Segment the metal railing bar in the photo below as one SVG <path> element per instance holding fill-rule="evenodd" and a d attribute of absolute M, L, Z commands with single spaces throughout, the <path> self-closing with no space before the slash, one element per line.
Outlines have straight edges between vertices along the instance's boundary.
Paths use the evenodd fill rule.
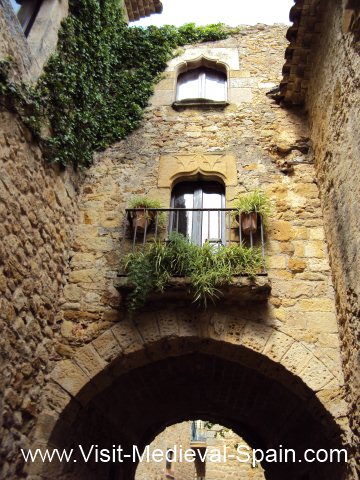
<path fill-rule="evenodd" d="M 241 226 L 242 219 L 242 215 L 240 211 L 239 216 L 238 224 L 239 234 L 239 242 L 241 246 L 242 243 L 242 224 Z"/>
<path fill-rule="evenodd" d="M 229 235 L 228 246 L 231 246 L 231 216 L 229 211 L 228 218 L 228 229 Z"/>
<path fill-rule="evenodd" d="M 218 236 L 221 237 L 221 224 L 220 211 L 218 211 L 218 228 L 217 233 L 218 231 Z"/>
<path fill-rule="evenodd" d="M 145 208 L 148 211 L 157 211 L 162 212 L 162 211 L 167 212 L 186 211 L 221 211 L 230 212 L 234 211 L 235 212 L 239 210 L 232 208 L 178 208 L 172 207 L 174 208 Z M 144 208 L 132 208 L 134 209 L 125 209 L 127 213 L 128 212 L 143 211 L 145 209 Z"/>
<path fill-rule="evenodd" d="M 244 242 L 245 245 L 252 247 L 261 243 L 261 251 L 263 262 L 263 272 L 266 273 L 265 263 L 264 226 L 262 217 L 260 214 L 259 225 L 259 229 L 257 233 L 250 231 L 248 236 L 244 234 L 241 223 L 242 217 L 241 213 L 235 208 L 179 208 L 175 207 L 169 208 L 143 208 L 125 209 L 126 213 L 124 217 L 124 228 L 123 239 L 127 234 L 126 219 L 133 222 L 129 230 L 133 233 L 132 242 L 132 251 L 135 251 L 137 241 L 143 251 L 148 240 L 149 232 L 154 232 L 154 239 L 162 238 L 162 232 L 160 236 L 160 224 L 161 214 L 165 215 L 167 226 L 166 231 L 167 239 L 171 232 L 186 229 L 180 220 L 180 214 L 186 214 L 186 226 L 190 222 L 188 217 L 192 218 L 195 212 L 203 212 L 203 215 L 199 214 L 199 219 L 207 219 L 208 225 L 200 223 L 200 238 L 195 238 L 193 231 L 193 236 L 187 231 L 184 235 L 190 235 L 190 240 L 198 244 L 202 244 L 202 237 L 207 235 L 207 241 L 211 243 L 220 243 L 225 246 L 231 246 L 232 242 L 237 242 L 237 238 L 236 229 L 238 229 L 239 241 L 240 246 Z M 140 212 L 145 216 L 144 231 L 135 220 L 135 212 Z M 232 241 L 232 212 L 236 212 L 239 216 L 238 221 L 238 226 L 234 228 L 235 237 Z M 217 212 L 216 216 L 211 214 L 211 212 Z M 215 231 L 215 223 L 217 226 L 217 231 Z M 155 215 L 150 215 L 151 211 Z M 207 217 L 204 216 L 207 211 Z"/>
<path fill-rule="evenodd" d="M 159 216 L 159 212 L 157 210 L 156 212 L 155 228 L 155 235 L 154 233 L 155 240 L 157 239 L 158 225 Z"/>
<path fill-rule="evenodd" d="M 145 210 L 144 208 L 144 210 L 145 224 L 143 238 L 143 248 L 144 250 L 146 239 L 147 230 L 148 220 L 148 216 Z"/>
<path fill-rule="evenodd" d="M 133 234 L 133 238 L 132 249 L 134 252 L 135 248 L 136 239 L 137 229 L 137 221 L 136 224 Z"/>
<path fill-rule="evenodd" d="M 261 215 L 260 216 L 260 227 L 261 245 L 262 251 L 263 267 L 263 271 L 265 271 L 265 257 L 264 240 L 264 236 L 263 219 Z"/>
<path fill-rule="evenodd" d="M 208 240 L 210 237 L 210 213 L 212 212 L 208 211 Z"/>

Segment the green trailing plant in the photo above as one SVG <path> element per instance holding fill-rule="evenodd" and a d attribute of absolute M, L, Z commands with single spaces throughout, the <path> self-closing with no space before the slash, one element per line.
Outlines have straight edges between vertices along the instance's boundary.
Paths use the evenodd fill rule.
<path fill-rule="evenodd" d="M 0 70 L 0 94 L 13 100 L 19 114 L 37 136 L 46 130 L 48 134 L 41 139 L 47 160 L 65 165 L 71 163 L 75 166 L 87 166 L 91 163 L 94 151 L 102 150 L 123 138 L 138 126 L 156 81 L 177 48 L 188 43 L 219 40 L 227 37 L 232 30 L 220 23 L 197 28 L 193 23 L 178 28 L 168 25 L 160 28 L 153 26 L 147 28 L 129 27 L 124 20 L 120 0 L 69 0 L 69 14 L 60 28 L 57 51 L 51 56 L 36 86 L 16 85 L 9 81 L 5 64 Z"/>
<path fill-rule="evenodd" d="M 159 200 L 150 198 L 146 196 L 136 196 L 131 199 L 129 203 L 128 208 L 133 209 L 141 208 L 148 209 L 159 209 L 163 208 L 163 204 Z M 158 212 L 158 227 L 163 228 L 166 223 L 166 217 L 165 212 Z M 153 221 L 156 214 L 150 211 L 145 214 L 145 219 Z"/>
<path fill-rule="evenodd" d="M 168 284 L 171 277 L 176 276 L 184 276 L 189 278 L 192 295 L 195 302 L 206 305 L 209 299 L 214 300 L 219 296 L 219 286 L 231 284 L 234 275 L 246 275 L 253 277 L 257 274 L 263 265 L 263 260 L 261 252 L 258 248 L 248 248 L 242 245 L 235 245 L 228 247 L 219 247 L 206 242 L 203 246 L 193 245 L 188 239 L 179 233 L 173 232 L 170 236 L 168 241 L 155 241 L 148 244 L 145 249 L 129 253 L 124 260 L 125 271 L 127 272 L 129 281 L 134 288 L 129 297 L 128 307 L 131 312 L 144 305 L 149 294 L 155 290 L 163 292 Z"/>
<path fill-rule="evenodd" d="M 128 208 L 134 209 L 137 208 L 143 208 L 156 209 L 163 208 L 163 207 L 162 203 L 158 200 L 156 199 L 152 199 L 146 196 L 137 196 L 135 197 L 134 197 L 130 200 Z"/>
<path fill-rule="evenodd" d="M 255 190 L 247 194 L 238 196 L 233 203 L 233 208 L 237 210 L 236 212 L 232 212 L 232 216 L 235 217 L 241 213 L 248 214 L 254 212 L 258 213 L 262 216 L 263 224 L 266 226 L 268 223 L 269 216 L 272 210 L 271 202 L 266 193 L 258 189 Z"/>

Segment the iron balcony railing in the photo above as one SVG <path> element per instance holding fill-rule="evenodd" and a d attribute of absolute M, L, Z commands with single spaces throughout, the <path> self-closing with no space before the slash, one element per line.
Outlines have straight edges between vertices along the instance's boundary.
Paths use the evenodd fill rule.
<path fill-rule="evenodd" d="M 245 233 L 242 223 L 244 214 L 238 215 L 238 210 L 231 208 L 135 208 L 126 210 L 126 215 L 130 225 L 130 235 L 133 250 L 139 245 L 144 247 L 148 241 L 160 239 L 167 240 L 172 232 L 182 233 L 194 243 L 201 245 L 207 241 L 213 244 L 227 246 L 238 244 L 243 244 L 250 247 L 255 246 L 261 247 L 263 259 L 265 255 L 264 240 L 264 228 L 262 216 L 258 214 L 255 223 L 256 231 L 250 230 Z"/>

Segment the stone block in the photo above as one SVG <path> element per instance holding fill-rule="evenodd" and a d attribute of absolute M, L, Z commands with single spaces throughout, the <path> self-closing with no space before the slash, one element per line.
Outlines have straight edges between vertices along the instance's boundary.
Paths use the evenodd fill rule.
<path fill-rule="evenodd" d="M 325 239 L 325 235 L 323 227 L 318 227 L 316 228 L 312 228 L 308 229 L 309 233 L 309 236 L 310 240 L 315 240 L 324 241 Z"/>
<path fill-rule="evenodd" d="M 288 260 L 288 268 L 294 273 L 298 273 L 302 272 L 306 269 L 307 263 L 302 259 L 293 257 Z"/>
<path fill-rule="evenodd" d="M 69 284 L 64 287 L 63 294 L 65 298 L 68 302 L 76 302 L 80 301 L 82 290 L 79 286 L 71 284 Z"/>
<path fill-rule="evenodd" d="M 343 417 L 348 418 L 348 405 L 345 399 L 345 393 L 343 387 L 339 386 L 338 382 L 334 379 L 323 388 L 316 393 L 316 397 L 324 404 L 330 413 L 336 418 Z"/>
<path fill-rule="evenodd" d="M 330 333 L 338 333 L 338 328 L 335 313 L 331 312 L 316 312 L 308 311 L 302 313 L 303 318 L 305 318 L 307 323 L 307 328 L 317 332 Z"/>
<path fill-rule="evenodd" d="M 230 78 L 250 78 L 251 75 L 249 71 L 247 70 L 230 70 Z"/>
<path fill-rule="evenodd" d="M 162 79 L 156 84 L 154 89 L 155 91 L 156 92 L 162 90 L 170 91 L 174 92 L 176 87 L 176 85 L 175 78 L 166 78 Z"/>
<path fill-rule="evenodd" d="M 266 325 L 260 324 L 262 323 L 247 322 L 242 332 L 242 345 L 258 352 L 262 352 L 269 338 L 273 332 L 272 328 Z"/>
<path fill-rule="evenodd" d="M 93 268 L 91 269 L 75 270 L 70 272 L 69 277 L 69 281 L 73 283 L 92 283 L 96 281 L 96 279 L 100 277 L 99 269 L 95 269 Z"/>
<path fill-rule="evenodd" d="M 273 255 L 275 256 L 270 256 L 267 261 L 269 269 L 279 269 L 281 270 L 286 268 L 287 266 L 287 256 L 283 255 Z"/>
<path fill-rule="evenodd" d="M 159 328 L 157 321 L 157 314 L 154 310 L 154 312 L 142 312 L 140 320 L 139 318 L 138 329 L 139 333 L 145 344 L 149 345 L 150 344 L 159 340 L 160 340 L 161 336 Z"/>
<path fill-rule="evenodd" d="M 311 229 L 304 227 L 293 226 L 292 229 L 293 235 L 295 240 L 306 240 L 308 239 L 310 235 Z"/>
<path fill-rule="evenodd" d="M 317 391 L 324 387 L 326 385 L 333 379 L 333 375 L 323 363 L 315 357 L 313 357 L 310 362 L 306 365 L 304 369 L 301 373 L 301 377 L 305 382 L 312 390 Z"/>
<path fill-rule="evenodd" d="M 280 362 L 281 358 L 284 356 L 294 342 L 293 338 L 279 331 L 273 331 L 266 344 L 264 349 L 262 353 L 276 362 Z"/>
<path fill-rule="evenodd" d="M 313 258 L 309 258 L 308 262 L 309 270 L 312 272 L 329 272 L 330 268 L 328 260 L 324 258 L 325 259 Z"/>
<path fill-rule="evenodd" d="M 275 220 L 270 223 L 269 230 L 269 237 L 273 240 L 284 241 L 288 241 L 292 239 L 293 237 L 292 227 L 290 222 L 281 220 Z"/>
<path fill-rule="evenodd" d="M 163 337 L 171 336 L 172 335 L 178 335 L 179 333 L 179 327 L 177 321 L 176 315 L 172 312 L 168 312 L 160 311 L 157 314 L 158 323 L 160 332 Z"/>
<path fill-rule="evenodd" d="M 307 349 L 299 342 L 295 342 L 285 354 L 281 361 L 282 364 L 290 371 L 295 374 L 301 375 L 300 373 L 306 365 L 310 362 L 313 357 L 312 353 Z"/>
<path fill-rule="evenodd" d="M 124 355 L 139 351 L 144 348 L 144 343 L 142 339 L 137 330 L 136 326 L 132 320 L 127 319 L 123 321 L 119 322 L 111 329 L 114 336 L 118 342 L 121 348 Z"/>
<path fill-rule="evenodd" d="M 107 362 L 100 356 L 92 344 L 89 344 L 79 349 L 74 357 L 74 360 L 77 364 L 86 374 L 89 378 L 93 378 L 99 373 L 107 366 Z"/>
<path fill-rule="evenodd" d="M 98 353 L 104 360 L 106 362 L 110 363 L 114 360 L 122 355 L 122 350 L 111 329 L 102 334 L 92 342 L 92 344 Z"/>
<path fill-rule="evenodd" d="M 325 245 L 323 241 L 317 240 L 312 240 L 307 242 L 306 242 L 304 246 L 304 256 L 307 257 L 317 258 L 321 259 L 325 258 Z"/>
<path fill-rule="evenodd" d="M 296 309 L 298 310 L 307 311 L 330 312 L 334 312 L 335 308 L 334 301 L 328 298 L 313 298 L 311 299 L 303 299 L 299 300 Z"/>
<path fill-rule="evenodd" d="M 59 385 L 53 382 L 48 382 L 43 391 L 42 401 L 46 408 L 61 415 L 64 420 L 71 423 L 75 420 L 80 410 L 80 406 L 78 402 L 73 402 L 71 396 Z"/>
<path fill-rule="evenodd" d="M 81 403 L 86 403 L 96 392 L 95 388 L 89 383 L 90 379 L 79 366 L 70 360 L 64 360 L 59 362 L 58 362 L 51 374 L 51 379 L 58 384 L 71 395 L 78 398 Z M 86 392 L 82 391 L 86 385 Z"/>
<path fill-rule="evenodd" d="M 230 89 L 230 97 L 229 99 L 232 104 L 240 105 L 244 103 L 251 103 L 253 97 L 251 88 L 246 87 L 236 88 L 234 87 Z"/>
<path fill-rule="evenodd" d="M 155 90 L 154 94 L 150 97 L 149 104 L 155 106 L 163 106 L 170 105 L 174 102 L 175 98 L 174 91 L 173 89 L 169 90 L 168 90 L 162 89 L 164 90 Z"/>

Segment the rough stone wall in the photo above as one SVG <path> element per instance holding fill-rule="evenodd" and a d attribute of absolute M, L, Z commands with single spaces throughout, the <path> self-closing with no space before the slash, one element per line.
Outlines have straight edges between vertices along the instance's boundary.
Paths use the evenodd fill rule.
<path fill-rule="evenodd" d="M 128 242 L 122 242 L 124 222 L 124 208 L 134 195 L 147 193 L 154 197 L 159 194 L 158 182 L 159 155 L 179 152 L 227 151 L 237 158 L 239 191 L 250 191 L 259 186 L 268 191 L 274 202 L 274 213 L 268 232 L 267 251 L 269 258 L 269 273 L 272 283 L 269 318 L 276 325 L 302 342 L 312 351 L 319 349 L 329 365 L 339 368 L 339 349 L 332 288 L 320 204 L 311 155 L 301 154 L 308 135 L 305 119 L 280 107 L 265 96 L 266 88 L 278 81 L 281 69 L 285 27 L 251 27 L 236 37 L 211 45 L 215 47 L 239 47 L 241 71 L 252 97 L 238 105 L 230 105 L 224 112 L 204 111 L 189 109 L 178 113 L 169 106 L 149 106 L 142 127 L 125 140 L 97 156 L 97 161 L 89 171 L 83 187 L 80 208 L 80 223 L 77 227 L 71 262 L 71 270 L 62 301 L 63 318 L 62 328 L 64 347 L 70 354 L 78 346 L 95 338 L 120 319 L 121 296 L 116 289 L 122 254 L 131 247 Z M 287 169 L 292 160 L 296 164 L 293 172 L 287 173 Z"/>
<path fill-rule="evenodd" d="M 11 59 L 13 60 L 13 66 L 12 75 L 13 79 L 19 81 L 20 79 L 24 80 L 30 78 L 30 74 L 33 62 L 33 60 L 30 49 L 23 34 L 21 27 L 12 8 L 11 8 L 9 0 L 5 0 L 0 5 L 0 36 L 1 40 L 0 45 L 0 60 Z"/>
<path fill-rule="evenodd" d="M 222 454 L 221 461 L 217 462 L 208 460 L 206 463 L 206 480 L 232 480 L 241 478 L 243 480 L 261 480 L 265 479 L 262 467 L 252 468 L 249 463 L 240 463 L 234 458 L 224 457 Z M 158 448 L 164 451 L 169 448 L 182 446 L 184 451 L 191 448 L 191 422 L 184 422 L 182 423 L 173 425 L 167 428 L 153 440 L 150 446 L 151 450 Z M 207 436 L 206 445 L 209 453 L 219 451 L 222 453 L 226 450 L 228 455 L 236 455 L 236 451 L 237 445 L 247 445 L 243 439 L 230 430 L 225 429 L 217 425 L 207 432 Z M 165 463 L 150 462 L 139 464 L 137 469 L 135 480 L 165 480 Z M 197 478 L 194 463 L 188 462 L 175 462 L 173 466 L 173 474 L 174 480 L 193 480 Z M 216 431 L 223 433 L 215 436 Z"/>
<path fill-rule="evenodd" d="M 321 194 L 328 245 L 335 288 L 347 395 L 350 405 L 350 420 L 354 435 L 353 444 L 355 449 L 359 442 L 359 427 L 360 423 L 359 408 L 360 369 L 359 360 L 359 347 L 360 285 L 358 275 L 360 271 L 360 209 L 358 200 L 360 196 L 360 106 L 359 97 L 360 75 L 360 59 L 358 46 L 352 33 L 342 34 L 341 27 L 343 14 L 340 1 L 334 1 L 327 4 L 323 32 L 313 60 L 307 99 L 311 132 L 314 148 L 316 172 Z"/>
<path fill-rule="evenodd" d="M 236 157 L 238 172 L 238 191 L 243 192 L 259 187 L 267 191 L 275 204 L 268 232 L 266 247 L 272 291 L 266 310 L 250 320 L 258 324 L 260 338 L 254 339 L 256 347 L 272 356 L 272 347 L 266 348 L 267 337 L 261 338 L 262 323 L 279 332 L 276 359 L 310 386 L 346 430 L 346 405 L 343 400 L 343 384 L 333 288 L 324 235 L 322 214 L 311 153 L 307 153 L 308 130 L 305 118 L 296 112 L 288 112 L 266 97 L 265 92 L 280 81 L 283 59 L 285 26 L 246 28 L 237 36 L 209 45 L 214 51 L 218 48 L 238 48 L 240 68 L 235 78 L 230 70 L 230 80 L 243 92 L 238 92 L 236 103 L 232 103 L 223 111 L 188 109 L 176 111 L 168 104 L 159 104 L 163 89 L 168 92 L 171 75 L 158 84 L 155 95 L 156 102 L 147 109 L 142 126 L 127 139 L 98 155 L 83 186 L 80 207 L 80 221 L 76 228 L 71 257 L 71 270 L 62 297 L 62 353 L 66 359 L 73 357 L 82 345 L 94 340 L 124 317 L 123 299 L 117 288 L 122 256 L 130 247 L 130 242 L 124 241 L 124 211 L 130 199 L 137 194 L 161 195 L 158 185 L 159 156 L 168 154 L 224 151 Z M 166 318 L 166 304 L 160 315 Z M 101 351 L 108 351 L 101 339 Z M 63 375 L 59 364 L 56 375 Z M 169 195 L 162 198 L 167 204 L 170 200 Z M 109 346 L 114 339 L 110 333 Z M 280 338 L 291 339 L 290 344 Z"/>
<path fill-rule="evenodd" d="M 150 450 L 159 449 L 164 452 L 177 446 L 182 446 L 184 450 L 190 449 L 191 429 L 191 422 L 183 422 L 166 428 L 162 433 L 158 435 L 150 445 Z M 157 462 L 152 461 L 140 463 L 138 466 L 136 472 L 135 480 L 161 480 L 166 479 L 166 462 Z M 193 463 L 187 462 L 173 462 L 172 471 L 174 476 L 174 480 L 193 480 L 195 472 Z"/>
<path fill-rule="evenodd" d="M 58 328 L 56 313 L 59 290 L 63 287 L 71 237 L 71 226 L 76 216 L 76 175 L 45 163 L 40 149 L 33 140 L 30 132 L 14 114 L 2 109 L 0 113 L 0 329 L 0 412 L 1 416 L 0 431 L 1 444 L 0 451 L 0 479 L 22 478 L 22 462 L 20 456 L 20 448 L 29 446 L 31 431 L 40 410 L 39 401 L 47 375 L 58 357 L 55 346 L 55 339 Z M 30 79 L 31 61 L 26 43 L 11 10 L 7 10 L 5 2 L 0 9 L 0 58 L 11 56 L 14 62 L 12 76 L 15 80 Z"/>
<path fill-rule="evenodd" d="M 2 111 L 0 115 L 1 146 L 0 151 L 0 232 L 1 244 L 0 267 L 0 362 L 2 366 L 0 376 L 0 409 L 2 414 L 0 457 L 1 461 L 0 478 L 21 478 L 19 448 L 29 446 L 29 435 L 39 411 L 39 400 L 46 377 L 58 355 L 54 343 L 58 326 L 56 315 L 58 294 L 64 283 L 71 233 L 71 226 L 76 216 L 76 193 L 71 175 L 45 163 L 40 150 L 31 140 L 31 135 L 18 119 L 10 113 Z"/>

